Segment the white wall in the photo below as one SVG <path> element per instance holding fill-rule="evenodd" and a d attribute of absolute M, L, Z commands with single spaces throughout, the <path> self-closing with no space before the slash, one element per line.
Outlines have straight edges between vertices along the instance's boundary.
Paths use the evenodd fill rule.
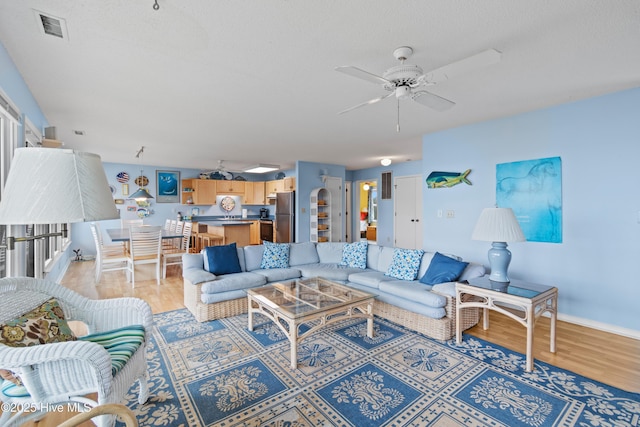
<path fill-rule="evenodd" d="M 509 273 L 512 278 L 557 286 L 559 290 L 559 306 L 560 318 L 640 338 L 640 279 L 637 274 L 640 263 L 640 194 L 638 168 L 640 157 L 640 88 L 542 110 L 426 135 L 423 140 L 423 172 L 425 180 L 431 171 L 463 171 L 471 167 L 470 179 L 474 185 L 461 184 L 447 189 L 427 189 L 424 183 L 424 249 L 453 252 L 469 260 L 483 262 L 488 267 L 486 255 L 491 243 L 470 240 L 471 233 L 481 210 L 495 204 L 496 164 L 516 161 L 558 156 L 562 158 L 563 240 L 560 244 L 532 242 L 513 243 L 509 247 L 513 254 Z M 455 219 L 437 218 L 437 209 L 455 210 Z"/>

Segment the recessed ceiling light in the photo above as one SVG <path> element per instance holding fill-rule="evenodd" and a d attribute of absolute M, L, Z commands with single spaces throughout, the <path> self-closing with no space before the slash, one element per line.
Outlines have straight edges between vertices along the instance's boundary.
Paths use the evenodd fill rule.
<path fill-rule="evenodd" d="M 280 168 L 278 165 L 262 164 L 258 164 L 245 169 L 244 168 L 244 172 L 251 173 L 264 173 L 274 171 L 279 169 Z"/>

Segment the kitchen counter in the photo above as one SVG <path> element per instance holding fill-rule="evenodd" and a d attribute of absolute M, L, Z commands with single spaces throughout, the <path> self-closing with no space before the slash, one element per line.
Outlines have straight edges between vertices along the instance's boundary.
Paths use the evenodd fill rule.
<path fill-rule="evenodd" d="M 246 219 L 248 220 L 237 219 L 233 220 L 219 220 L 199 222 L 199 224 L 207 226 L 207 233 L 222 236 L 223 238 L 222 245 L 229 244 L 235 242 L 237 247 L 247 246 L 251 244 L 250 231 L 251 224 L 255 220 Z"/>
<path fill-rule="evenodd" d="M 199 221 L 198 224 L 203 224 L 209 226 L 238 226 L 247 225 L 256 220 L 248 219 L 234 219 L 232 220 L 223 220 L 203 221 Z"/>

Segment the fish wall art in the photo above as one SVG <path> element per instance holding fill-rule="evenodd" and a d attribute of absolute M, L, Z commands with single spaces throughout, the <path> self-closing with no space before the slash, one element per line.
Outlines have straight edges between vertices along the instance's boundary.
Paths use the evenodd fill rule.
<path fill-rule="evenodd" d="M 448 172 L 434 171 L 430 173 L 426 180 L 427 186 L 429 188 L 447 188 L 463 183 L 470 185 L 473 183 L 467 178 L 471 171 L 471 169 L 467 169 L 466 171 L 460 173 L 456 172 Z"/>

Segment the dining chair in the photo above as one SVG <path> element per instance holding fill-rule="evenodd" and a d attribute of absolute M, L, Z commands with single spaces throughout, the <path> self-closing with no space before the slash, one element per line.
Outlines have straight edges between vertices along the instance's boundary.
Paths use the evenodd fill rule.
<path fill-rule="evenodd" d="M 104 244 L 99 226 L 97 223 L 90 223 L 90 227 L 92 232 L 96 248 L 95 271 L 95 283 L 99 283 L 101 276 L 103 272 L 122 270 L 127 270 L 127 263 L 129 258 L 126 254 L 124 246 L 120 244 L 106 245 Z"/>
<path fill-rule="evenodd" d="M 182 265 L 182 255 L 189 253 L 191 244 L 191 235 L 193 224 L 190 222 L 185 222 L 182 230 L 183 236 L 180 242 L 180 246 L 171 248 L 163 248 L 162 255 L 162 270 L 163 278 L 166 278 L 167 265 Z"/>
<path fill-rule="evenodd" d="M 140 226 L 144 225 L 144 223 L 143 219 L 121 219 L 121 228 L 129 228 L 132 226 Z"/>
<path fill-rule="evenodd" d="M 162 226 L 132 226 L 130 229 L 130 245 L 129 258 L 127 264 L 127 268 L 131 277 L 132 287 L 135 287 L 135 266 L 145 264 L 156 264 L 156 279 L 158 286 L 160 282 L 161 255 L 162 251 Z"/>

